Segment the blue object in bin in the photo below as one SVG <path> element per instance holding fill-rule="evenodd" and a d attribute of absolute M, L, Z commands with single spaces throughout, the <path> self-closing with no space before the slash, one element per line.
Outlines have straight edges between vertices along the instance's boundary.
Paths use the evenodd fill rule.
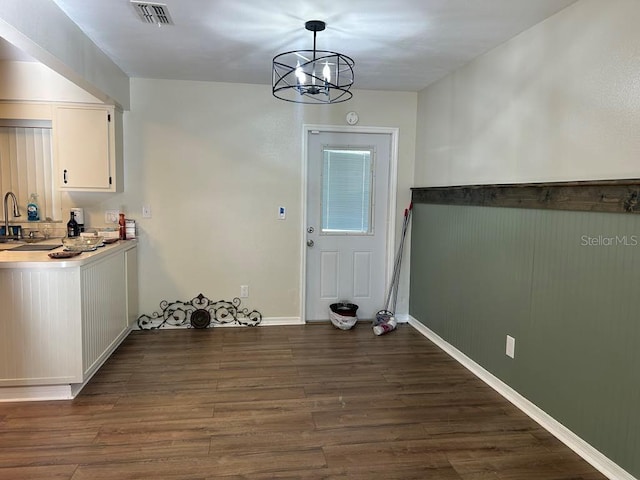
<path fill-rule="evenodd" d="M 9 231 L 8 235 L 11 236 L 16 236 L 19 238 L 23 237 L 22 236 L 22 227 L 18 225 L 10 225 L 9 227 Z M 6 232 L 5 231 L 5 226 L 0 226 L 0 236 L 7 236 Z"/>

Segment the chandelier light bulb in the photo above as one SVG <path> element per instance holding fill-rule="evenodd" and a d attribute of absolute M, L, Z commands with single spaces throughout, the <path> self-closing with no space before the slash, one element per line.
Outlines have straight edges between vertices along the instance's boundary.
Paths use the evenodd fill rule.
<path fill-rule="evenodd" d="M 295 75 L 299 84 L 304 85 L 306 82 L 306 76 L 303 70 L 300 65 L 299 60 L 295 71 Z"/>
<path fill-rule="evenodd" d="M 331 71 L 328 62 L 325 62 L 325 65 L 323 69 L 323 77 L 325 82 L 330 82 L 331 80 Z"/>

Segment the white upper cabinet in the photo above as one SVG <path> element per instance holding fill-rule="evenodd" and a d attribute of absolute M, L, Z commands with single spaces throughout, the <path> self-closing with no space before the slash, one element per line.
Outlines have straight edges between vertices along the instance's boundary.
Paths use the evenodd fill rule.
<path fill-rule="evenodd" d="M 110 106 L 84 105 L 57 105 L 55 109 L 53 127 L 54 148 L 57 168 L 59 189 L 67 191 L 119 192 L 123 190 L 122 171 L 122 114 Z"/>

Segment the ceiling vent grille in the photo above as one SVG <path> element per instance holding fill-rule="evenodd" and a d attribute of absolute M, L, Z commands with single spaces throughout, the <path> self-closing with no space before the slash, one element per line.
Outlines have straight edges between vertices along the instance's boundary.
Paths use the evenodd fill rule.
<path fill-rule="evenodd" d="M 160 25 L 175 25 L 169 13 L 167 6 L 163 4 L 136 1 L 132 0 L 131 3 L 134 7 L 140 19 L 146 23 Z"/>

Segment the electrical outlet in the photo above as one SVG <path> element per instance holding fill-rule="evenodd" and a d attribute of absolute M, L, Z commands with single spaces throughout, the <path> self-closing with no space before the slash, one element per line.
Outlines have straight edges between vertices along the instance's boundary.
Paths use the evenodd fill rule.
<path fill-rule="evenodd" d="M 142 207 L 142 217 L 144 218 L 148 218 L 148 219 L 152 218 L 152 216 L 151 207 L 147 205 L 143 206 Z"/>
<path fill-rule="evenodd" d="M 109 224 L 114 223 L 112 224 L 118 223 L 119 217 L 119 210 L 106 210 L 105 213 L 105 223 Z"/>
<path fill-rule="evenodd" d="M 515 338 L 510 336 L 511 335 L 507 335 L 506 340 L 506 355 L 510 357 L 510 358 L 514 358 L 515 356 Z"/>
<path fill-rule="evenodd" d="M 240 298 L 247 298 L 249 295 L 249 286 L 247 285 L 241 285 L 240 288 Z"/>

